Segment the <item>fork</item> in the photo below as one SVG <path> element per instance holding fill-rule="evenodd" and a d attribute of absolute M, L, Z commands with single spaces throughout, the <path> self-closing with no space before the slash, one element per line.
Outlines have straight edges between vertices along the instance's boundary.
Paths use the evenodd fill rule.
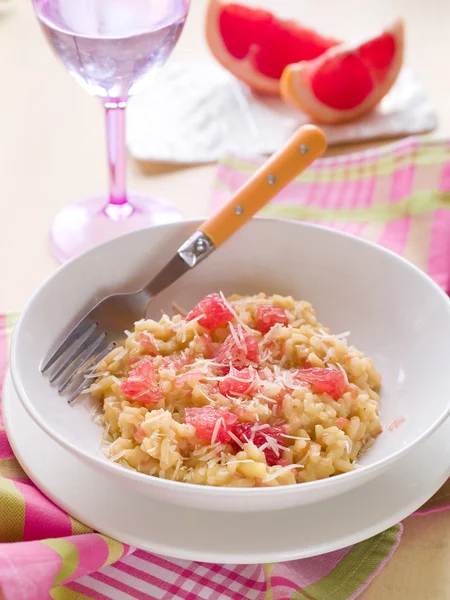
<path fill-rule="evenodd" d="M 300 128 L 277 153 L 272 156 L 234 195 L 231 200 L 209 219 L 183 244 L 169 261 L 144 288 L 135 293 L 120 293 L 108 296 L 93 307 L 62 340 L 43 363 L 40 369 L 42 373 L 49 373 L 50 383 L 57 384 L 59 394 L 69 390 L 68 404 L 72 404 L 85 388 L 90 385 L 89 378 L 99 361 L 109 354 L 123 336 L 127 327 L 144 316 L 152 299 L 182 276 L 208 257 L 212 252 L 227 240 L 287 185 L 326 150 L 326 140 L 322 131 L 315 126 L 307 125 Z"/>

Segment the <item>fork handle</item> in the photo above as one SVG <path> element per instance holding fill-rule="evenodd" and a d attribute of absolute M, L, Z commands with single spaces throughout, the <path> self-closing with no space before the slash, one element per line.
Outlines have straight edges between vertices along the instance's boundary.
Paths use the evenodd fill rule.
<path fill-rule="evenodd" d="M 226 241 L 285 187 L 289 183 L 325 152 L 327 145 L 325 136 L 321 129 L 312 125 L 301 126 L 297 131 L 280 150 L 273 155 L 235 194 L 232 199 L 198 229 L 209 238 L 216 248 Z"/>

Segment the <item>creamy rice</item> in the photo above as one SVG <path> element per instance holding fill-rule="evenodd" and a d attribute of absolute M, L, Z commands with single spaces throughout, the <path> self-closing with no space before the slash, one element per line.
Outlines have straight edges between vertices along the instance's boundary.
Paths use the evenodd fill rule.
<path fill-rule="evenodd" d="M 216 326 L 208 322 L 208 310 L 201 306 L 184 318 L 180 313 L 171 318 L 165 315 L 158 321 L 144 320 L 137 322 L 123 345 L 114 349 L 96 368 L 97 377 L 88 392 L 101 400 L 103 410 L 100 418 L 104 433 L 104 451 L 110 460 L 149 475 L 188 483 L 242 487 L 286 485 L 320 479 L 354 470 L 359 455 L 371 446 L 382 430 L 379 414 L 379 391 L 382 380 L 371 359 L 347 343 L 348 333 L 333 335 L 318 322 L 311 304 L 288 297 L 259 295 L 251 297 L 234 296 L 227 298 L 214 294 L 213 322 L 218 311 L 228 315 L 229 320 Z"/>

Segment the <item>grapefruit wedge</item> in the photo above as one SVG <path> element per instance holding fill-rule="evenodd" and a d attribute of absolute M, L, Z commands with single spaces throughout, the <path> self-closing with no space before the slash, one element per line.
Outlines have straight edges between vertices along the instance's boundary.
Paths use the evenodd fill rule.
<path fill-rule="evenodd" d="M 210 0 L 206 18 L 206 37 L 210 50 L 218 61 L 238 78 L 257 91 L 276 95 L 280 95 L 280 79 L 285 67 L 290 64 L 315 59 L 333 46 L 340 44 L 337 40 L 324 37 L 312 30 L 304 27 L 294 21 L 278 19 L 268 11 L 222 0 Z"/>
<path fill-rule="evenodd" d="M 397 20 L 394 24 L 379 35 L 366 40 L 359 44 L 343 44 L 328 50 L 316 59 L 308 62 L 304 61 L 289 65 L 285 68 L 281 80 L 281 95 L 287 103 L 300 109 L 322 123 L 344 123 L 355 119 L 371 111 L 389 91 L 396 80 L 402 66 L 404 53 L 404 26 L 402 20 Z"/>

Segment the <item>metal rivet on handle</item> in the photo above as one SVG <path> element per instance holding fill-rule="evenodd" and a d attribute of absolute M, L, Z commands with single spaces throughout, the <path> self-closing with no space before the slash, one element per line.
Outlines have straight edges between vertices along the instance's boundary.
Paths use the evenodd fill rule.
<path fill-rule="evenodd" d="M 202 239 L 198 239 L 196 243 L 196 252 L 200 254 L 206 251 L 208 247 L 206 241 Z"/>
<path fill-rule="evenodd" d="M 301 154 L 305 154 L 308 153 L 308 146 L 302 144 L 299 146 L 299 150 Z"/>
<path fill-rule="evenodd" d="M 236 215 L 241 216 L 244 212 L 244 210 L 242 206 L 238 205 L 239 206 L 236 206 L 234 210 Z"/>
<path fill-rule="evenodd" d="M 268 183 L 271 185 L 275 184 L 276 182 L 276 177 L 273 175 L 269 175 L 267 179 Z"/>

